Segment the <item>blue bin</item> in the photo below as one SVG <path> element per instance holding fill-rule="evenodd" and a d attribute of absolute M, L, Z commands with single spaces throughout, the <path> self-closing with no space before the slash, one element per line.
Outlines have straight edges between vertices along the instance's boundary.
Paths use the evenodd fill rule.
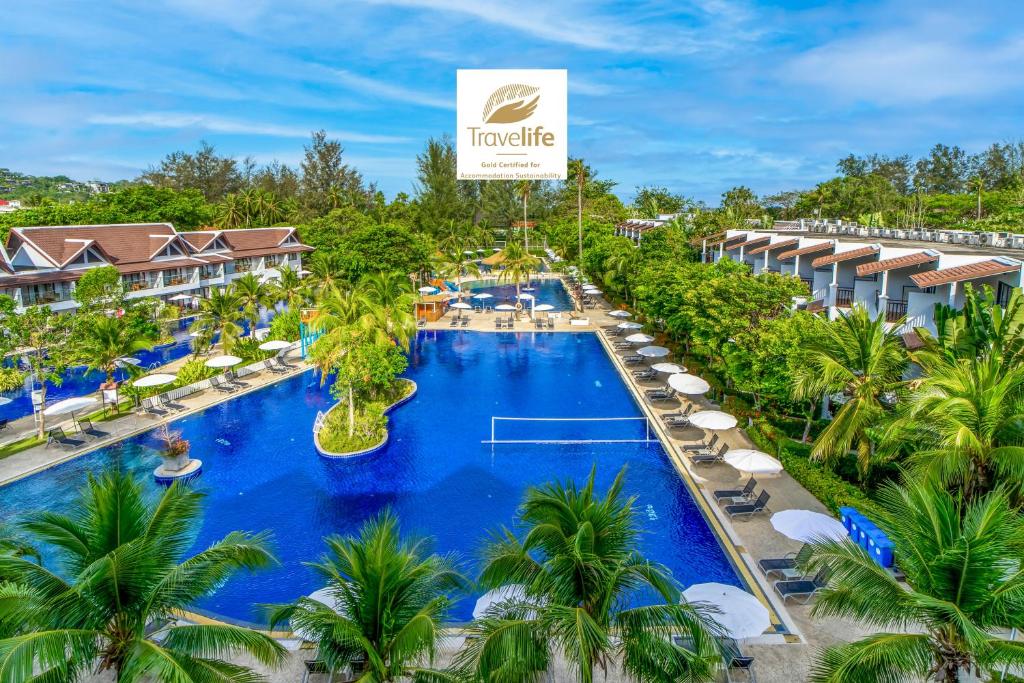
<path fill-rule="evenodd" d="M 858 543 L 859 536 L 861 527 L 866 523 L 870 523 L 864 516 L 858 513 L 850 517 L 849 536 L 856 543 Z"/>
<path fill-rule="evenodd" d="M 860 514 L 855 508 L 843 506 L 839 508 L 840 516 L 841 521 L 848 532 L 850 532 L 853 519 L 860 516 Z"/>
<path fill-rule="evenodd" d="M 892 568 L 894 561 L 894 545 L 888 538 L 884 536 L 873 538 L 871 553 L 872 558 L 881 566 L 885 568 Z"/>
<path fill-rule="evenodd" d="M 868 542 L 870 537 L 882 533 L 873 523 L 866 519 L 862 519 L 858 525 L 858 536 L 854 539 L 864 550 L 869 550 Z"/>

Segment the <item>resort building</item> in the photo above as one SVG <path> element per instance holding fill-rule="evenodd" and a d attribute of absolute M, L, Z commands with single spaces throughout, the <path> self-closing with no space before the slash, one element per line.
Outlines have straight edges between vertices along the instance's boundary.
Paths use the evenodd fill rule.
<path fill-rule="evenodd" d="M 130 297 L 156 297 L 164 300 L 180 295 L 207 296 L 212 287 L 225 285 L 249 271 L 266 280 L 279 277 L 281 268 L 286 266 L 301 272 L 301 256 L 313 248 L 300 243 L 295 227 L 179 232 L 169 223 L 150 224 L 26 227 L 12 229 L 0 251 L 0 294 L 11 296 L 20 310 L 28 306 L 46 304 L 56 311 L 72 310 L 78 306 L 73 297 L 75 282 L 90 268 L 110 265 L 117 268 Z"/>
<path fill-rule="evenodd" d="M 1006 304 L 1012 290 L 1024 284 L 1022 261 L 1012 245 L 1000 246 L 973 241 L 929 240 L 887 237 L 874 240 L 862 240 L 859 234 L 832 234 L 788 229 L 779 230 L 734 230 L 702 240 L 700 246 L 704 262 L 715 262 L 725 257 L 747 265 L 753 273 L 774 272 L 796 276 L 806 283 L 811 293 L 807 310 L 826 312 L 832 319 L 855 305 L 864 306 L 873 317 L 883 312 L 892 325 L 904 320 L 898 331 L 903 334 L 921 326 L 935 332 L 934 309 L 937 302 L 959 309 L 964 302 L 963 283 L 971 282 L 975 288 L 991 287 L 999 303 Z"/>
<path fill-rule="evenodd" d="M 624 236 L 634 241 L 634 243 L 639 244 L 644 233 L 650 230 L 664 225 L 679 217 L 682 214 L 659 214 L 656 218 L 652 219 L 640 218 L 632 218 L 620 223 L 615 226 L 615 235 L 620 236 Z"/>

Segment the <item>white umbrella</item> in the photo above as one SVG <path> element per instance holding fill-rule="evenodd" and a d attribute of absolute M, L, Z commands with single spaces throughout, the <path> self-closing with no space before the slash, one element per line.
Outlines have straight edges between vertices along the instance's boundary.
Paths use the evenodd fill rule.
<path fill-rule="evenodd" d="M 609 317 L 621 318 L 625 319 L 630 317 L 633 315 L 629 312 L 624 310 L 615 310 L 608 313 Z"/>
<path fill-rule="evenodd" d="M 222 355 L 210 359 L 205 362 L 205 366 L 212 368 L 229 368 L 242 362 L 242 359 L 236 356 L 228 355 Z"/>
<path fill-rule="evenodd" d="M 135 366 L 139 366 L 142 362 L 140 359 L 132 357 L 123 357 L 115 360 L 115 365 L 118 367 L 123 367 L 127 365 Z"/>
<path fill-rule="evenodd" d="M 464 310 L 468 310 L 473 307 L 469 304 L 461 302 L 451 304 L 450 308 Z"/>
<path fill-rule="evenodd" d="M 47 416 L 57 416 L 75 412 L 92 405 L 96 403 L 98 399 L 94 397 L 86 396 L 80 396 L 67 399 L 57 402 L 47 407 L 42 413 Z"/>
<path fill-rule="evenodd" d="M 616 328 L 626 330 L 631 330 L 642 329 L 643 325 L 636 322 L 628 321 L 617 324 Z"/>
<path fill-rule="evenodd" d="M 737 449 L 728 451 L 724 457 L 725 462 L 742 473 L 753 474 L 779 474 L 784 468 L 781 462 L 766 453 L 752 449 Z"/>
<path fill-rule="evenodd" d="M 583 294 L 588 295 L 598 295 L 603 294 L 601 290 L 594 288 L 584 288 Z"/>
<path fill-rule="evenodd" d="M 690 603 L 705 603 L 714 607 L 719 611 L 708 615 L 722 626 L 728 637 L 739 640 L 758 636 L 771 627 L 770 615 L 766 607 L 754 596 L 738 587 L 717 583 L 705 583 L 692 585 L 683 592 L 683 598 Z"/>
<path fill-rule="evenodd" d="M 168 301 L 185 301 L 190 300 L 194 297 L 192 295 L 184 294 L 179 294 L 169 298 Z"/>
<path fill-rule="evenodd" d="M 711 410 L 699 411 L 690 416 L 690 423 L 700 428 L 710 430 L 724 430 L 734 428 L 737 423 L 737 419 L 733 416 L 721 411 Z"/>
<path fill-rule="evenodd" d="M 0 406 L 6 405 L 12 403 L 13 399 L 6 397 L 0 397 Z"/>
<path fill-rule="evenodd" d="M 530 292 L 535 291 L 535 288 L 531 286 L 524 286 L 526 287 L 522 287 L 522 291 Z"/>
<path fill-rule="evenodd" d="M 271 268 L 262 272 L 260 278 L 264 280 L 274 279 L 278 279 L 282 276 L 279 270 Z"/>
<path fill-rule="evenodd" d="M 637 350 L 636 354 L 649 358 L 657 358 L 666 356 L 671 352 L 666 347 L 658 346 L 646 346 Z"/>
<path fill-rule="evenodd" d="M 340 615 L 346 611 L 344 606 L 331 592 L 329 588 L 325 587 L 315 591 L 308 596 L 309 599 L 322 603 Z"/>
<path fill-rule="evenodd" d="M 555 307 L 550 304 L 540 304 L 536 306 L 535 305 L 534 310 L 538 312 L 552 311 Z"/>
<path fill-rule="evenodd" d="M 496 253 L 501 251 L 501 248 L 494 247 L 496 248 L 492 248 L 492 251 Z"/>
<path fill-rule="evenodd" d="M 836 540 L 841 540 L 847 536 L 847 531 L 841 522 L 830 516 L 809 510 L 795 509 L 774 513 L 771 518 L 771 524 L 777 531 L 794 540 L 804 542 L 823 539 Z"/>
<path fill-rule="evenodd" d="M 133 386 L 140 388 L 152 387 L 164 385 L 175 381 L 177 376 L 173 374 L 157 373 L 156 374 L 148 375 L 132 382 Z"/>
<path fill-rule="evenodd" d="M 624 341 L 635 344 L 646 344 L 654 340 L 654 337 L 643 333 L 636 333 L 626 337 Z"/>
<path fill-rule="evenodd" d="M 710 385 L 703 379 L 694 375 L 683 373 L 681 374 L 673 374 L 669 376 L 668 381 L 669 386 L 679 393 L 690 395 L 695 395 L 702 394 L 710 389 Z"/>
<path fill-rule="evenodd" d="M 494 307 L 496 311 L 511 311 L 516 310 L 514 306 L 507 304 L 500 304 Z"/>
<path fill-rule="evenodd" d="M 290 347 L 292 343 L 282 340 L 272 340 L 261 343 L 258 348 L 265 351 L 278 351 Z"/>
<path fill-rule="evenodd" d="M 509 584 L 487 592 L 476 601 L 472 614 L 474 619 L 482 617 L 493 605 L 508 601 L 523 601 L 526 597 L 526 590 L 525 586 L 518 584 Z"/>
<path fill-rule="evenodd" d="M 465 256 L 466 255 L 471 256 L 475 256 L 476 254 L 476 252 L 475 251 L 467 250 L 463 252 Z"/>
<path fill-rule="evenodd" d="M 657 372 L 669 374 L 680 374 L 686 372 L 686 368 L 674 363 L 664 362 L 651 365 L 651 368 Z"/>
<path fill-rule="evenodd" d="M 75 420 L 74 413 L 96 403 L 98 399 L 94 397 L 83 396 L 66 399 L 53 404 L 46 408 L 42 413 L 46 416 L 57 416 L 70 413 L 74 423 Z"/>
<path fill-rule="evenodd" d="M 521 300 L 532 300 L 535 298 L 532 294 L 526 293 L 522 293 L 518 295 L 517 294 L 517 298 Z"/>
<path fill-rule="evenodd" d="M 477 294 L 472 297 L 472 298 L 477 299 L 482 299 L 480 300 L 486 299 L 493 298 L 493 294 L 485 292 L 483 293 Z"/>
<path fill-rule="evenodd" d="M 425 286 L 418 289 L 419 293 L 424 294 L 431 294 L 439 291 L 437 287 L 429 286 Z"/>
<path fill-rule="evenodd" d="M 303 276 L 311 274 L 311 271 L 304 269 L 298 271 L 298 275 Z"/>

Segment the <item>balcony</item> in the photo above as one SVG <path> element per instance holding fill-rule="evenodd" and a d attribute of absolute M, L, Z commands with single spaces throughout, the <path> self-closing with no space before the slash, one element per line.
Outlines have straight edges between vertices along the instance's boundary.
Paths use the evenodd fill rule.
<path fill-rule="evenodd" d="M 72 296 L 70 291 L 49 291 L 39 292 L 27 291 L 23 293 L 22 301 L 22 305 L 27 306 L 43 305 L 61 302 L 71 300 Z"/>
<path fill-rule="evenodd" d="M 167 287 L 189 284 L 188 278 L 179 275 L 164 277 L 164 286 Z"/>
<path fill-rule="evenodd" d="M 240 260 L 236 260 L 234 264 L 234 273 L 243 273 L 251 271 L 253 268 L 253 264 L 250 262 L 245 262 Z"/>
<path fill-rule="evenodd" d="M 903 300 L 889 300 L 886 305 L 886 309 L 885 313 L 886 317 L 886 322 L 893 323 L 897 322 L 905 317 L 907 313 L 907 301 Z"/>
<path fill-rule="evenodd" d="M 835 306 L 843 308 L 851 308 L 853 303 L 854 295 L 854 288 L 837 288 L 836 295 Z"/>

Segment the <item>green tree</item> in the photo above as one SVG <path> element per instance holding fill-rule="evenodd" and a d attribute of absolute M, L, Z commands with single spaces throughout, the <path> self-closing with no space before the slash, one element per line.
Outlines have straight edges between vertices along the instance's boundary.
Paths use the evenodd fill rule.
<path fill-rule="evenodd" d="M 304 148 L 304 157 L 301 163 L 301 197 L 303 202 L 309 209 L 322 214 L 343 205 L 352 204 L 364 191 L 362 178 L 358 171 L 344 163 L 343 158 L 344 149 L 339 141 L 328 139 L 325 130 L 313 131 L 310 144 Z"/>
<path fill-rule="evenodd" d="M 220 334 L 220 343 L 225 354 L 229 353 L 243 331 L 240 323 L 245 317 L 242 312 L 243 299 L 231 286 L 224 288 L 212 288 L 210 296 L 201 301 L 197 317 L 190 329 L 199 335 L 195 346 L 196 350 L 211 343 L 215 335 Z"/>
<path fill-rule="evenodd" d="M 397 517 L 388 510 L 363 524 L 358 536 L 325 538 L 329 553 L 309 565 L 323 578 L 334 608 L 307 597 L 277 609 L 271 615 L 271 627 L 286 620 L 318 645 L 318 657 L 333 671 L 339 671 L 355 659 L 362 662 L 362 669 L 354 672 L 360 681 L 375 682 L 429 678 L 436 674 L 422 665 L 432 663 L 439 644 L 453 593 L 465 584 L 453 556 L 428 555 L 424 541 L 402 538 Z"/>
<path fill-rule="evenodd" d="M 363 300 L 366 304 L 368 319 L 374 323 L 373 328 L 377 333 L 378 340 L 396 343 L 405 350 L 409 349 L 411 338 L 415 335 L 416 325 L 413 309 L 415 298 L 412 282 L 408 276 L 400 272 L 379 272 L 364 276 L 360 281 L 358 286 L 363 295 Z"/>
<path fill-rule="evenodd" d="M 831 322 L 821 321 L 817 333 L 807 346 L 804 365 L 794 384 L 794 399 L 807 400 L 829 394 L 841 393 L 845 400 L 833 419 L 817 438 L 812 451 L 812 458 L 832 462 L 856 448 L 858 468 L 862 477 L 867 477 L 874 457 L 874 444 L 868 431 L 884 413 L 883 397 L 900 388 L 907 361 L 899 335 L 895 331 L 886 329 L 884 313 L 873 320 L 863 307 L 855 306 L 850 312 Z"/>
<path fill-rule="evenodd" d="M 192 190 L 199 190 L 208 201 L 218 201 L 226 195 L 242 188 L 243 179 L 234 158 L 218 156 L 214 147 L 205 141 L 201 141 L 199 149 L 194 153 L 176 151 L 166 156 L 158 166 L 149 169 L 138 179 L 147 184 L 164 188 L 171 188 L 177 191 Z"/>
<path fill-rule="evenodd" d="M 995 492 L 964 505 L 951 494 L 916 481 L 903 487 L 887 486 L 877 497 L 884 511 L 875 521 L 894 543 L 905 583 L 899 582 L 861 548 L 847 541 L 817 544 L 807 571 L 826 570 L 830 584 L 821 592 L 811 613 L 817 617 L 854 619 L 873 629 L 892 630 L 824 650 L 813 670 L 811 681 L 852 683 L 881 681 L 926 680 L 953 683 L 976 667 L 991 671 L 1003 665 L 1024 665 L 1024 645 L 991 634 L 1020 624 L 1024 618 L 1024 574 L 1019 563 L 1024 546 L 1024 523 L 1003 492 Z"/>
<path fill-rule="evenodd" d="M 465 221 L 468 217 L 457 179 L 455 150 L 451 140 L 448 136 L 428 139 L 424 151 L 416 157 L 417 169 L 416 193 L 418 209 L 417 218 L 421 229 L 429 234 L 437 234 L 453 221 L 460 222 Z"/>
<path fill-rule="evenodd" d="M 127 303 L 126 294 L 120 272 L 113 266 L 102 266 L 86 270 L 75 284 L 73 295 L 82 311 L 109 310 L 116 310 L 125 308 Z"/>
<path fill-rule="evenodd" d="M 272 286 L 271 290 L 272 296 L 276 301 L 283 301 L 292 309 L 300 309 L 309 298 L 309 289 L 296 270 L 287 266 L 279 269 L 281 275 Z"/>
<path fill-rule="evenodd" d="M 392 225 L 359 227 L 342 237 L 338 248 L 339 260 L 344 276 L 351 282 L 357 282 L 364 274 L 376 272 L 399 272 L 405 274 L 416 273 L 428 267 L 433 250 L 427 238 L 404 227 Z"/>
<path fill-rule="evenodd" d="M 2 335 L 8 348 L 20 350 L 21 356 L 28 363 L 31 375 L 39 387 L 37 434 L 42 439 L 46 433 L 46 419 L 45 414 L 48 385 L 60 386 L 67 370 L 77 359 L 74 342 L 75 326 L 80 321 L 74 316 L 56 314 L 46 306 L 34 306 L 26 308 L 22 314 L 13 314 L 13 307 L 4 306 L 0 311 L 3 316 L 3 324 L 6 334 Z"/>
<path fill-rule="evenodd" d="M 463 274 L 480 276 L 480 269 L 474 255 L 469 255 L 469 242 L 458 241 L 447 250 L 435 257 L 434 264 L 434 270 L 441 278 L 454 278 L 458 289 L 458 296 L 460 301 L 464 293 L 461 285 Z"/>
<path fill-rule="evenodd" d="M 250 271 L 233 281 L 231 286 L 233 295 L 237 297 L 241 303 L 242 313 L 249 324 L 250 335 L 254 334 L 260 318 L 260 309 L 268 309 L 273 307 L 276 302 L 273 292 L 273 286 L 260 280 Z"/>
<path fill-rule="evenodd" d="M 284 648 L 266 635 L 244 628 L 221 624 L 175 625 L 174 615 L 191 608 L 239 571 L 263 569 L 274 561 L 264 536 L 233 532 L 192 557 L 183 557 L 200 527 L 202 494 L 179 484 L 172 485 L 155 502 L 148 501 L 139 484 L 126 473 L 112 472 L 90 479 L 70 512 L 45 511 L 31 515 L 22 527 L 38 545 L 59 549 L 55 571 L 22 556 L 0 554 L 0 576 L 4 577 L 5 615 L 17 618 L 23 625 L 21 632 L 0 641 L 0 681 L 72 681 L 84 679 L 91 671 L 111 671 L 118 682 L 177 681 L 184 683 L 219 680 L 256 681 L 263 677 L 225 658 L 244 654 L 265 665 L 277 665 L 286 657 Z"/>
<path fill-rule="evenodd" d="M 98 314 L 91 315 L 79 325 L 75 335 L 74 345 L 79 358 L 87 364 L 89 370 L 97 370 L 105 373 L 107 383 L 111 383 L 119 359 L 130 356 L 140 350 L 152 348 L 154 341 L 140 333 L 139 329 L 130 325 L 122 318 Z"/>
<path fill-rule="evenodd" d="M 522 539 L 504 528 L 487 547 L 480 582 L 486 589 L 513 584 L 525 586 L 525 599 L 501 602 L 468 629 L 473 637 L 456 658 L 456 670 L 480 680 L 535 680 L 549 666 L 554 651 L 561 652 L 574 669 L 577 681 L 592 682 L 596 668 L 605 673 L 617 658 L 630 678 L 641 681 L 711 681 L 720 663 L 715 622 L 699 608 L 680 602 L 680 594 L 667 569 L 642 557 L 637 548 L 638 534 L 634 521 L 633 498 L 623 495 L 624 472 L 620 472 L 604 497 L 594 492 L 594 471 L 581 489 L 571 482 L 529 489 L 519 515 L 524 531 Z M 641 607 L 626 607 L 630 593 L 650 590 L 661 602 Z M 674 643 L 672 635 L 681 636 L 686 645 Z"/>

